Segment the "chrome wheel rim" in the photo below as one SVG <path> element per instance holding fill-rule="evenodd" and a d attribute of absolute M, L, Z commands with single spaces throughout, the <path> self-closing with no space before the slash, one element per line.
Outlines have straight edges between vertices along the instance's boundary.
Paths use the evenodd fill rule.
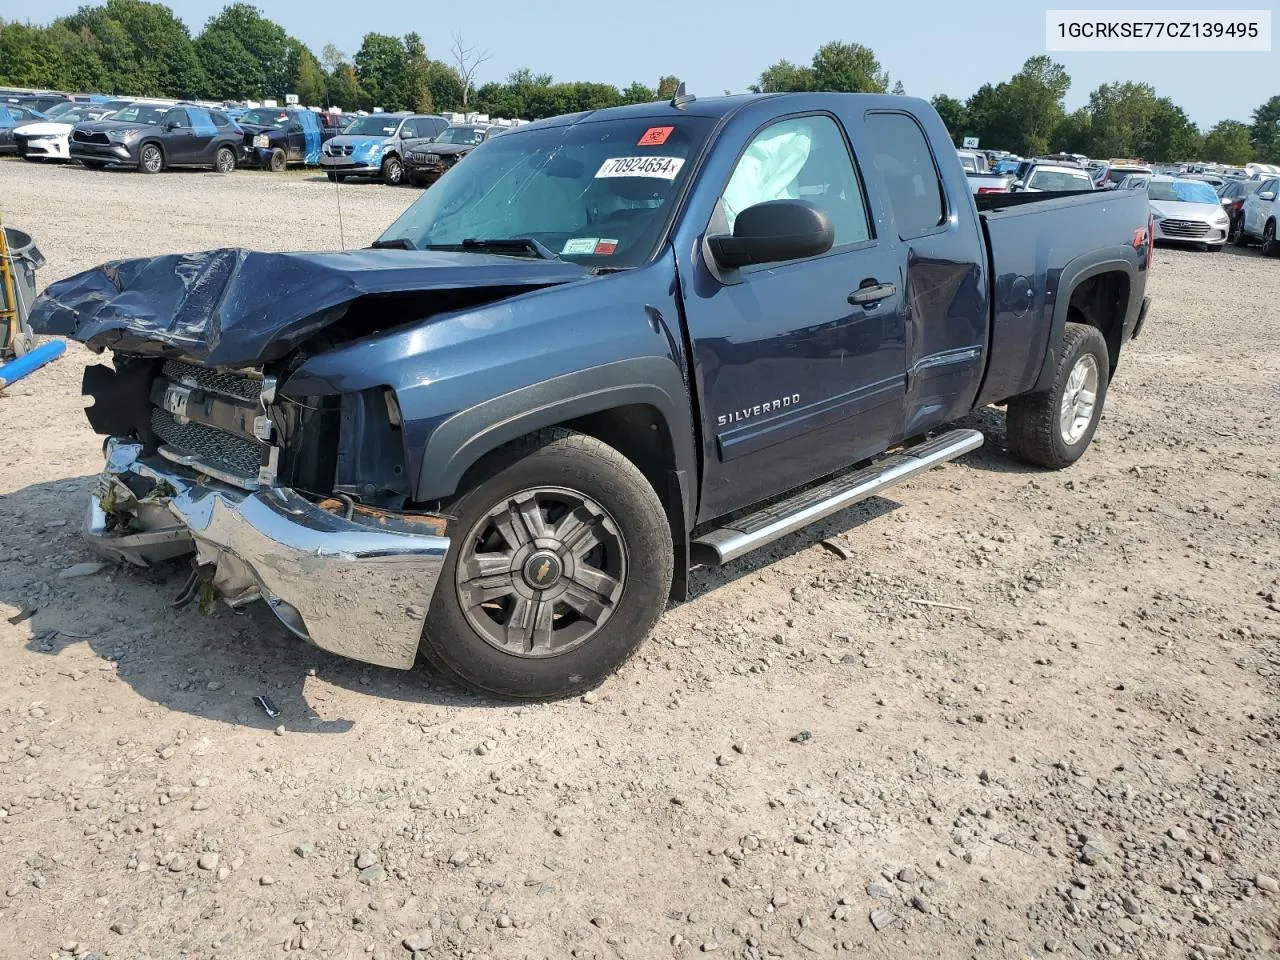
<path fill-rule="evenodd" d="M 396 184 L 402 179 L 403 172 L 403 168 L 399 161 L 392 159 L 387 162 L 387 171 L 386 178 L 389 183 Z"/>
<path fill-rule="evenodd" d="M 488 510 L 460 543 L 455 575 L 456 596 L 469 624 L 486 643 L 505 653 L 526 658 L 545 658 L 565 653 L 591 640 L 611 617 L 622 594 L 627 574 L 627 547 L 615 520 L 602 506 L 580 492 L 558 487 L 535 487 L 508 497 Z"/>
<path fill-rule="evenodd" d="M 146 169 L 151 172 L 156 172 L 160 169 L 161 163 L 161 155 L 159 149 L 153 146 L 147 146 L 143 152 L 143 163 Z"/>
<path fill-rule="evenodd" d="M 231 172 L 234 164 L 234 158 L 231 151 L 225 149 L 218 152 L 217 157 L 217 171 L 224 173 Z"/>
<path fill-rule="evenodd" d="M 1077 443 L 1084 435 L 1093 419 L 1096 403 L 1100 376 L 1096 358 L 1092 353 L 1082 355 L 1073 366 L 1067 380 L 1060 408 L 1060 430 L 1062 438 L 1069 445 Z"/>

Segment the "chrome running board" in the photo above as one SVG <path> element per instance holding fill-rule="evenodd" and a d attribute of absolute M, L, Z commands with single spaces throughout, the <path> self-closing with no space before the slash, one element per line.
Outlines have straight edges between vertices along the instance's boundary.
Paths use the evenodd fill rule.
<path fill-rule="evenodd" d="M 906 479 L 980 447 L 984 441 L 982 432 L 960 428 L 891 455 L 865 468 L 839 477 L 754 513 L 737 519 L 726 526 L 698 536 L 691 542 L 691 559 L 695 563 L 711 566 L 723 565 L 755 549 L 877 494 Z"/>

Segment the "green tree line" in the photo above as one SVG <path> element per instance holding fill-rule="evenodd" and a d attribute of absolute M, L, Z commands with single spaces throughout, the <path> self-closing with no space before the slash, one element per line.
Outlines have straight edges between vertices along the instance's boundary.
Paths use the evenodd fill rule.
<path fill-rule="evenodd" d="M 560 82 L 526 68 L 471 88 L 475 65 L 431 57 L 422 36 L 367 33 L 352 56 L 329 44 L 318 55 L 249 3 L 233 3 L 208 20 L 195 38 L 167 6 L 145 0 L 107 0 L 45 25 L 0 20 L 0 85 L 215 100 L 278 99 L 295 92 L 303 104 L 354 109 L 477 110 L 499 116 L 529 119 L 671 97 L 679 83 L 675 76 L 662 76 L 653 88 L 637 81 L 624 88 L 597 82 Z M 943 94 L 931 100 L 958 144 L 967 136 L 977 136 L 983 146 L 1007 149 L 1026 155 L 1062 150 L 1097 156 L 1140 156 L 1150 161 L 1203 160 L 1239 164 L 1255 159 L 1280 164 L 1280 96 L 1273 96 L 1255 110 L 1249 121 L 1227 119 L 1202 132 L 1173 101 L 1144 83 L 1125 81 L 1103 84 L 1090 93 L 1088 104 L 1068 114 L 1063 104 L 1071 82 L 1063 66 L 1043 55 L 1031 57 L 1008 81 L 984 84 L 964 101 Z M 781 60 L 765 69 L 751 89 L 758 92 L 809 91 L 905 93 L 901 80 L 894 84 L 872 50 L 862 44 L 836 41 L 820 46 L 807 65 Z"/>
<path fill-rule="evenodd" d="M 1198 160 L 1238 165 L 1253 161 L 1280 163 L 1280 96 L 1272 96 L 1255 109 L 1249 122 L 1227 118 L 1201 131 L 1168 96 L 1160 96 L 1150 84 L 1128 81 L 1102 84 L 1090 93 L 1087 105 L 1068 113 L 1063 102 L 1071 81 L 1064 68 L 1045 55 L 1031 57 L 1011 79 L 997 84 L 985 84 L 964 101 L 938 94 L 931 100 L 958 144 L 967 136 L 978 137 L 982 146 L 1011 150 L 1025 156 L 1061 151 L 1080 153 L 1093 157 L 1138 157 L 1155 162 Z"/>
<path fill-rule="evenodd" d="M 209 19 L 195 38 L 168 6 L 143 0 L 107 0 L 102 6 L 86 6 L 45 26 L 0 20 L 0 84 L 17 87 L 215 100 L 282 99 L 295 92 L 303 104 L 358 109 L 415 110 L 422 111 L 472 109 L 509 117 L 533 119 L 562 113 L 671 97 L 679 80 L 662 76 L 654 88 L 637 82 L 622 90 L 610 84 L 587 82 L 559 83 L 529 70 L 516 71 L 504 82 L 490 82 L 469 91 L 458 68 L 443 59 L 432 59 L 421 36 L 412 32 L 400 37 L 370 32 L 351 56 L 329 44 L 318 55 L 249 3 L 236 2 Z"/>

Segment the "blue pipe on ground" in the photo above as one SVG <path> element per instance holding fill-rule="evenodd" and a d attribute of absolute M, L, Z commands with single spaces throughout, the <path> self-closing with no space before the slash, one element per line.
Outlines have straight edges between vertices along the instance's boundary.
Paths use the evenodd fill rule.
<path fill-rule="evenodd" d="M 0 391 L 25 376 L 56 359 L 66 351 L 66 343 L 62 340 L 53 340 L 0 367 Z"/>

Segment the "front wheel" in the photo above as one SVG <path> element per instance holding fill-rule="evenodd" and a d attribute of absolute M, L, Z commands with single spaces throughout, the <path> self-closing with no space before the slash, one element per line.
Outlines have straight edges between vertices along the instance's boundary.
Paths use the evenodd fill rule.
<path fill-rule="evenodd" d="M 398 185 L 402 182 L 404 174 L 404 169 L 402 161 L 398 157 L 390 156 L 385 159 L 382 165 L 381 174 L 383 181 L 389 185 Z"/>
<path fill-rule="evenodd" d="M 1266 223 L 1263 230 L 1261 245 L 1261 251 L 1264 256 L 1275 256 L 1280 253 L 1280 244 L 1277 243 L 1276 228 L 1276 220 L 1271 220 Z"/>
<path fill-rule="evenodd" d="M 1077 461 L 1089 446 L 1101 416 L 1109 381 L 1109 357 L 1107 345 L 1100 331 L 1086 324 L 1069 322 L 1065 327 L 1053 380 L 1048 391 L 1011 398 L 1007 408 L 1007 439 L 1010 453 L 1019 460 L 1042 467 L 1061 469 Z"/>
<path fill-rule="evenodd" d="M 515 699 L 543 699 L 567 696 L 592 688 L 623 664 L 647 635 L 665 607 L 673 571 L 673 545 L 662 503 L 641 471 L 616 450 L 591 436 L 551 428 L 525 438 L 492 454 L 480 467 L 486 478 L 449 506 L 457 532 L 434 592 L 421 643 L 422 654 L 441 671 L 473 690 Z"/>
<path fill-rule="evenodd" d="M 281 148 L 274 148 L 271 152 L 268 165 L 270 171 L 278 173 L 286 171 L 287 165 L 287 157 L 285 151 Z"/>
<path fill-rule="evenodd" d="M 164 168 L 164 157 L 163 152 L 157 144 L 149 143 L 142 147 L 139 157 L 139 170 L 144 173 L 151 174 L 159 174 Z"/>
<path fill-rule="evenodd" d="M 230 147 L 224 146 L 218 149 L 215 155 L 214 170 L 219 173 L 232 173 L 236 168 L 236 161 L 234 151 Z"/>

